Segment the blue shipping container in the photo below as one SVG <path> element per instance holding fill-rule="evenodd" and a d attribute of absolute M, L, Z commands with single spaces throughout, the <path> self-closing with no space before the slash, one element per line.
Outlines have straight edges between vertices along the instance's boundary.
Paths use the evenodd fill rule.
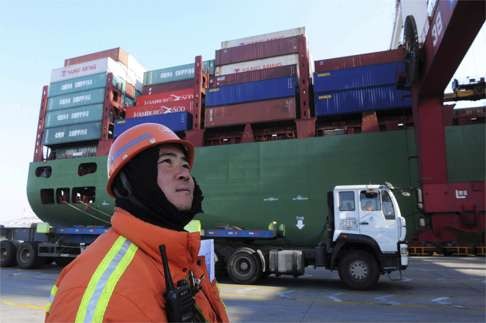
<path fill-rule="evenodd" d="M 281 78 L 269 79 L 237 84 L 223 85 L 217 88 L 212 88 L 207 91 L 205 102 L 206 107 L 220 106 L 225 105 L 264 100 L 289 97 L 296 95 L 297 82 L 295 77 L 283 77 Z"/>
<path fill-rule="evenodd" d="M 175 132 L 179 132 L 189 130 L 192 128 L 192 115 L 187 112 L 176 112 L 172 113 L 143 117 L 133 118 L 120 121 L 115 124 L 114 131 L 114 136 L 117 137 L 125 131 L 134 126 L 139 124 L 146 123 L 155 123 L 164 125 L 168 127 Z"/>
<path fill-rule="evenodd" d="M 398 90 L 393 86 L 380 87 L 352 90 L 343 91 L 331 93 L 325 93 L 315 94 L 314 97 L 316 116 L 339 115 L 337 114 L 357 113 L 369 111 L 404 108 L 410 108 L 412 103 L 410 91 Z"/>
<path fill-rule="evenodd" d="M 370 65 L 354 68 L 345 69 L 319 73 L 315 72 L 313 76 L 314 78 L 314 93 L 331 92 L 361 88 L 379 86 L 390 85 L 395 84 L 399 75 L 405 72 L 405 66 L 403 62 L 393 62 L 395 63 Z"/>

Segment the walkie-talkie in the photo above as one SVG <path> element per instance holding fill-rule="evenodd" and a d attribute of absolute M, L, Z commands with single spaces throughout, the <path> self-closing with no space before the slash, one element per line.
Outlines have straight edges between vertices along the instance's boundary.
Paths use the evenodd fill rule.
<path fill-rule="evenodd" d="M 161 256 L 166 284 L 166 292 L 164 296 L 166 303 L 166 314 L 169 322 L 193 322 L 195 318 L 194 313 L 195 306 L 192 291 L 187 281 L 181 280 L 175 287 L 172 279 L 165 249 L 165 245 L 160 245 L 159 248 Z"/>

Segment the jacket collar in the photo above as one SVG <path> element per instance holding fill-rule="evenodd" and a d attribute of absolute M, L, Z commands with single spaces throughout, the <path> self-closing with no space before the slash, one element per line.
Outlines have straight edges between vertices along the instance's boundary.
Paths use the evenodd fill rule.
<path fill-rule="evenodd" d="M 161 263 L 161 258 L 159 250 L 159 245 L 166 244 L 166 251 L 169 262 L 181 267 L 187 267 L 196 262 L 200 246 L 200 233 L 181 232 L 167 229 L 150 224 L 139 219 L 123 209 L 119 208 L 115 208 L 115 212 L 111 219 L 112 229 L 117 233 L 123 236 L 134 243 L 147 254 L 152 257 L 155 261 Z"/>

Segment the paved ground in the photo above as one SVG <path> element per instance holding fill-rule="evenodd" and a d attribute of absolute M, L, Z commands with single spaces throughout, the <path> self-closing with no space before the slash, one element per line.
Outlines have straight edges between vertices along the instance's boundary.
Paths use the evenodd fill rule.
<path fill-rule="evenodd" d="M 284 277 L 276 278 L 271 277 L 261 285 L 237 285 L 222 281 L 220 285 L 221 293 L 233 322 L 351 322 L 359 321 L 374 322 L 486 322 L 486 258 L 476 257 L 454 258 L 448 257 L 411 258 L 409 269 L 404 274 L 403 281 L 391 281 L 386 277 L 382 277 L 378 287 L 375 291 L 358 292 L 345 289 L 338 279 L 336 273 L 308 268 L 306 275 L 297 279 Z M 43 307 L 46 303 L 50 288 L 58 273 L 57 268 L 50 267 L 33 271 L 26 271 L 13 268 L 1 268 L 0 273 L 0 322 L 21 322 L 30 323 L 43 321 Z"/>

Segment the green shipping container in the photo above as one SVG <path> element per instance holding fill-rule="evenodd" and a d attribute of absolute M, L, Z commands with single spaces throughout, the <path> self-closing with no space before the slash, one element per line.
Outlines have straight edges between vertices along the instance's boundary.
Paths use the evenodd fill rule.
<path fill-rule="evenodd" d="M 194 77 L 194 64 L 193 63 L 189 64 L 182 65 L 150 71 L 144 72 L 144 85 L 149 85 L 156 84 L 165 83 L 183 80 L 190 79 Z"/>
<path fill-rule="evenodd" d="M 67 143 L 88 141 L 95 140 L 99 139 L 101 134 L 101 122 L 96 122 L 92 123 L 79 124 L 61 127 L 51 128 L 46 129 L 44 139 L 44 145 L 48 146 Z"/>
<path fill-rule="evenodd" d="M 107 76 L 106 73 L 99 73 L 97 74 L 90 75 L 62 81 L 51 83 L 49 87 L 49 97 L 52 97 L 62 95 L 99 88 L 105 88 Z"/>
<path fill-rule="evenodd" d="M 125 94 L 126 90 L 126 85 L 128 83 L 124 80 L 115 76 L 114 75 L 112 82 L 115 87 L 116 88 L 122 91 L 123 94 Z"/>
<path fill-rule="evenodd" d="M 216 74 L 215 73 L 215 60 L 208 60 L 203 62 L 203 70 L 212 75 Z"/>
<path fill-rule="evenodd" d="M 165 83 L 190 79 L 194 78 L 194 63 L 182 65 L 166 68 L 150 71 L 144 72 L 144 85 L 149 85 Z M 215 70 L 214 60 L 203 61 L 203 70 L 204 70 L 213 75 Z"/>
<path fill-rule="evenodd" d="M 97 104 L 95 105 L 88 105 L 74 108 L 70 109 L 66 109 L 51 111 L 47 113 L 45 127 L 48 128 L 63 126 L 72 124 L 76 124 L 100 121 L 102 120 L 103 104 Z"/>
<path fill-rule="evenodd" d="M 105 89 L 103 88 L 86 91 L 73 93 L 65 95 L 53 97 L 48 99 L 48 105 L 47 110 L 50 111 L 56 110 L 65 109 L 86 105 L 99 104 L 104 102 L 105 94 Z"/>
<path fill-rule="evenodd" d="M 125 95 L 124 97 L 123 95 L 123 104 L 126 106 L 134 106 L 135 104 L 135 100 Z"/>

